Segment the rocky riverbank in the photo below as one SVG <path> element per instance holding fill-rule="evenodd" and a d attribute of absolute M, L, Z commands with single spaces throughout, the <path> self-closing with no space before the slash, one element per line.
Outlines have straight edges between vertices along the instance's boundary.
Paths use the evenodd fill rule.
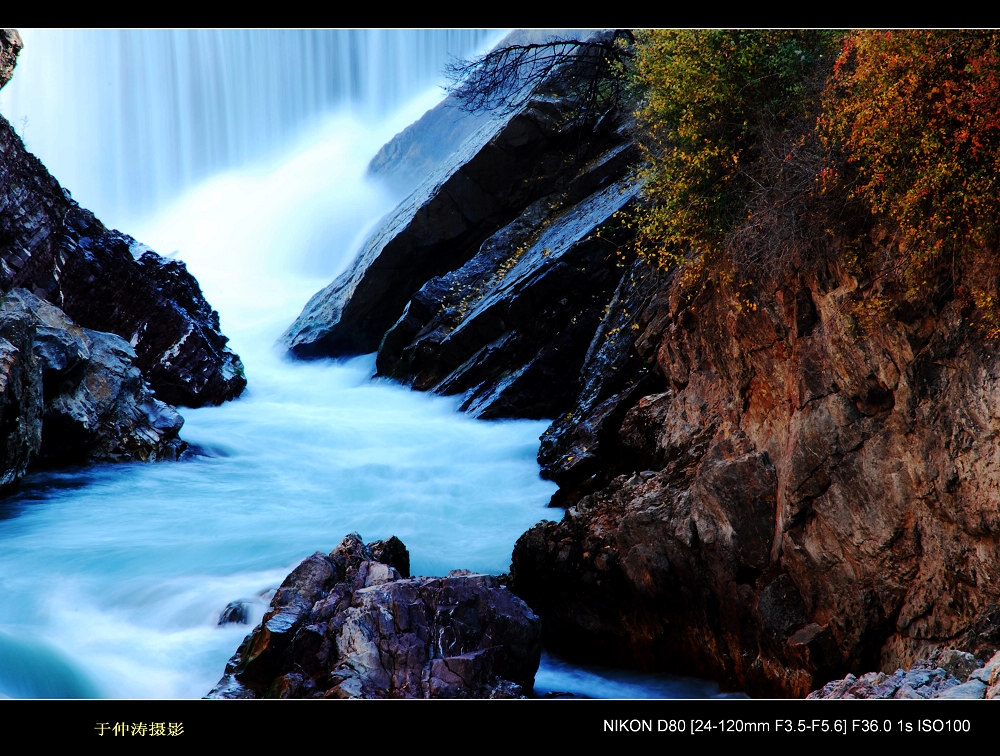
<path fill-rule="evenodd" d="M 1000 653 L 996 654 L 984 663 L 971 654 L 951 649 L 942 649 L 917 662 L 909 670 L 899 669 L 890 675 L 883 672 L 870 672 L 857 677 L 851 674 L 840 680 L 833 681 L 808 695 L 808 699 L 932 699 L 971 700 L 1000 698 Z"/>
<path fill-rule="evenodd" d="M 949 646 L 989 659 L 1000 643 L 994 632 L 1000 571 L 996 429 L 1000 424 L 998 348 L 982 340 L 944 276 L 934 279 L 917 306 L 899 301 L 876 329 L 852 316 L 855 291 L 867 284 L 840 261 L 843 239 L 818 239 L 746 295 L 710 286 L 693 298 L 679 281 L 623 254 L 615 213 L 634 201 L 636 157 L 625 114 L 613 110 L 585 124 L 575 117 L 573 96 L 551 81 L 479 141 L 472 141 L 407 201 L 369 243 L 352 269 L 313 300 L 285 338 L 294 355 L 337 356 L 378 349 L 378 371 L 420 389 L 463 396 L 463 408 L 483 417 L 556 417 L 539 451 L 543 473 L 561 485 L 554 501 L 568 508 L 525 534 L 514 549 L 510 586 L 542 617 L 545 643 L 569 657 L 712 677 L 754 695 L 803 696 L 828 680 L 861 670 L 905 668 L 934 649 Z M 876 255 L 896 242 L 872 235 L 863 242 Z"/>

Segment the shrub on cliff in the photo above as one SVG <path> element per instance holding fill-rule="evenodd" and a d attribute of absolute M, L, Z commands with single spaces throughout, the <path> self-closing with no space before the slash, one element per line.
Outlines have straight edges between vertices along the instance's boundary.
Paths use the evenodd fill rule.
<path fill-rule="evenodd" d="M 646 186 L 649 208 L 638 217 L 639 240 L 658 264 L 668 267 L 682 258 L 697 271 L 727 246 L 734 231 L 754 223 L 751 198 L 783 182 L 783 175 L 812 135 L 824 63 L 832 59 L 839 33 L 823 30 L 651 30 L 638 35 L 635 80 L 643 101 L 638 114 L 649 165 Z M 814 172 L 807 171 L 810 186 Z"/>
<path fill-rule="evenodd" d="M 1000 32 L 981 30 L 864 30 L 849 34 L 836 63 L 824 121 L 828 135 L 843 146 L 849 165 L 858 172 L 856 194 L 866 200 L 873 212 L 894 222 L 910 243 L 916 263 L 942 252 L 997 244 L 1000 216 Z"/>
<path fill-rule="evenodd" d="M 1000 336 L 1000 295 L 997 282 L 1000 269 L 995 253 L 1000 235 L 1000 32 L 989 30 L 863 30 L 848 34 L 834 69 L 824 108 L 823 128 L 830 150 L 841 150 L 846 160 L 838 179 L 853 186 L 853 195 L 864 202 L 881 224 L 896 237 L 897 243 L 872 266 L 877 277 L 898 281 L 905 297 L 916 297 L 934 289 L 952 292 L 974 308 L 973 318 L 990 338 Z"/>
<path fill-rule="evenodd" d="M 883 304 L 890 288 L 897 299 L 919 297 L 932 292 L 954 293 L 976 307 L 989 335 L 1000 336 L 1000 264 L 991 252 L 1000 242 L 1000 34 L 991 30 L 865 30 L 852 32 L 776 30 L 655 30 L 638 34 L 634 81 L 642 99 L 638 116 L 649 167 L 645 192 L 650 205 L 636 219 L 638 249 L 663 268 L 683 264 L 691 281 L 731 281 L 736 273 L 741 288 L 820 250 L 830 232 L 849 247 L 874 227 L 881 227 L 881 243 L 851 250 L 848 259 L 867 282 L 878 282 L 879 296 L 862 287 L 857 298 Z"/>

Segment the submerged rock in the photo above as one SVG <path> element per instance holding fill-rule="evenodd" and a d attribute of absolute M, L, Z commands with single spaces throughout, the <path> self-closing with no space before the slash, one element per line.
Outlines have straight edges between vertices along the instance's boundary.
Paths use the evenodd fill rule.
<path fill-rule="evenodd" d="M 531 689 L 540 656 L 538 621 L 525 604 L 502 587 L 494 576 L 455 571 L 444 577 L 408 577 L 408 554 L 398 538 L 366 545 L 352 532 L 327 556 L 317 553 L 303 561 L 282 583 L 260 625 L 248 636 L 227 665 L 225 675 L 207 698 L 465 698 L 516 697 Z"/>
<path fill-rule="evenodd" d="M 248 624 L 249 620 L 249 602 L 245 600 L 237 600 L 229 603 L 220 614 L 217 625 L 234 624 Z"/>

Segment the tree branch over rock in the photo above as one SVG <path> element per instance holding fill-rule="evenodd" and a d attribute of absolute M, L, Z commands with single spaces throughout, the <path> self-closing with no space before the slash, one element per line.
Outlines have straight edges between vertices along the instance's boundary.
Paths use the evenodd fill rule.
<path fill-rule="evenodd" d="M 452 83 L 448 88 L 463 109 L 472 112 L 515 108 L 527 101 L 538 87 L 558 73 L 558 93 L 577 98 L 587 114 L 598 114 L 617 103 L 624 89 L 623 73 L 632 56 L 633 33 L 626 29 L 595 34 L 586 39 L 555 39 L 537 43 L 505 45 L 476 58 L 456 61 L 447 67 L 446 74 Z"/>

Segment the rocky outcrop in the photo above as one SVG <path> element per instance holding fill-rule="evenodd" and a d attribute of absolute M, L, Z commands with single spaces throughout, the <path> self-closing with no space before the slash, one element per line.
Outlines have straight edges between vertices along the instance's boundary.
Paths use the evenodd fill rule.
<path fill-rule="evenodd" d="M 226 673 L 208 698 L 516 698 L 531 690 L 540 655 L 539 622 L 524 603 L 500 586 L 496 577 L 456 570 L 445 577 L 409 578 L 408 552 L 397 538 L 365 545 L 357 534 L 350 534 L 327 556 L 318 553 L 306 559 L 282 583 L 260 625 L 245 640 L 227 666 Z"/>
<path fill-rule="evenodd" d="M 0 89 L 12 78 L 18 55 L 23 47 L 23 42 L 16 29 L 2 28 L 0 32 Z"/>
<path fill-rule="evenodd" d="M 515 112 L 480 120 L 478 129 L 395 212 L 365 246 L 352 268 L 313 299 L 283 338 L 293 354 L 302 357 L 337 356 L 378 350 L 377 372 L 422 390 L 464 397 L 463 409 L 484 417 L 548 417 L 564 413 L 576 391 L 576 379 L 604 313 L 626 270 L 617 257 L 615 214 L 634 199 L 636 150 L 625 132 L 626 119 L 616 111 L 597 121 L 581 119 L 575 98 L 553 81 Z M 420 121 L 413 129 L 433 129 Z M 443 118 L 436 110 L 425 118 Z"/>
<path fill-rule="evenodd" d="M 512 114 L 504 109 L 470 109 L 452 92 L 436 106 L 384 144 L 368 164 L 368 173 L 400 196 L 406 196 L 426 182 L 429 176 L 438 176 L 437 181 L 460 163 L 455 160 L 455 152 L 471 155 L 502 127 Z M 595 34 L 594 30 L 568 29 L 516 29 L 507 34 L 496 46 L 544 44 L 559 39 L 587 39 Z"/>
<path fill-rule="evenodd" d="M 867 329 L 848 314 L 859 281 L 834 262 L 818 262 L 787 271 L 774 290 L 759 288 L 752 307 L 719 289 L 687 302 L 677 282 L 667 282 L 638 319 L 637 355 L 655 361 L 654 391 L 629 402 L 627 412 L 603 435 L 611 470 L 564 498 L 571 506 L 560 521 L 540 524 L 524 535 L 515 548 L 511 586 L 543 617 L 546 641 L 558 649 L 633 664 L 712 675 L 752 694 L 805 695 L 819 683 L 853 670 L 905 667 L 932 649 L 946 645 L 991 655 L 1000 569 L 1000 526 L 996 505 L 1000 491 L 993 438 L 1000 419 L 996 388 L 1000 383 L 997 345 L 983 341 L 947 288 L 930 291 L 919 307 L 901 304 L 877 328 Z"/>
<path fill-rule="evenodd" d="M 951 649 L 943 649 L 916 663 L 909 670 L 899 669 L 889 676 L 883 672 L 870 672 L 857 677 L 851 674 L 840 680 L 833 681 L 807 695 L 808 699 L 932 699 L 968 700 L 1000 698 L 1000 653 L 996 654 L 984 664 L 971 654 Z"/>
<path fill-rule="evenodd" d="M 91 213 L 78 206 L 36 158 L 28 153 L 9 123 L 0 116 L 0 292 L 22 287 L 62 309 L 71 319 L 82 327 L 116 334 L 130 343 L 136 354 L 136 363 L 161 401 L 193 407 L 219 403 L 240 395 L 246 384 L 240 359 L 226 347 L 227 338 L 220 332 L 218 315 L 205 300 L 199 287 L 182 262 L 164 259 L 125 234 L 105 228 Z"/>
<path fill-rule="evenodd" d="M 176 437 L 183 421 L 174 409 L 155 398 L 134 363 L 136 354 L 129 344 L 116 335 L 81 328 L 68 319 L 62 311 L 22 289 L 14 289 L 0 300 L 0 426 L 3 430 L 4 445 L 0 473 L 0 489 L 7 490 L 33 465 L 57 465 L 104 461 L 176 459 L 185 445 Z"/>

